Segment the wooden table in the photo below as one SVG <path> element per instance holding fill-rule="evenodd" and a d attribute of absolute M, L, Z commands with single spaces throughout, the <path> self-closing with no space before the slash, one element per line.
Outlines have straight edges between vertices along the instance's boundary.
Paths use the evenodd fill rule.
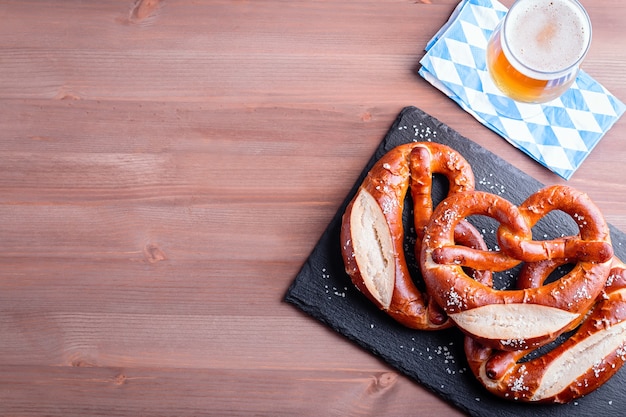
<path fill-rule="evenodd" d="M 281 300 L 288 287 L 371 154 L 403 106 L 415 105 L 546 184 L 565 183 L 485 128 L 416 74 L 425 44 L 452 13 L 456 0 L 249 1 L 241 0 L 45 1 L 1 0 L 0 9 L 0 415 L 23 416 L 197 416 L 204 415 L 331 416 L 462 415 L 458 411 L 373 356 Z M 624 179 L 626 119 L 616 124 L 568 183 L 588 193 L 603 210 L 609 222 L 626 232 L 626 183 Z M 593 47 L 583 68 L 618 97 L 626 100 L 626 4 L 620 0 L 586 1 L 594 26 Z"/>

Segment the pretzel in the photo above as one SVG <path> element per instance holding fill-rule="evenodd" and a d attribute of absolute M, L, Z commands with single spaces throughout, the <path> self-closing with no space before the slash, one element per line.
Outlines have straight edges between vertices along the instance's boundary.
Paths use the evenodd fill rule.
<path fill-rule="evenodd" d="M 604 292 L 597 299 L 593 308 L 572 336 L 546 354 L 526 361 L 521 360 L 532 352 L 532 350 L 509 351 L 498 351 L 485 346 L 468 336 L 465 340 L 465 350 L 469 366 L 475 376 L 490 392 L 504 398 L 527 402 L 547 402 L 564 403 L 588 394 L 600 386 L 614 375 L 626 361 L 626 266 L 615 257 Z M 529 288 L 541 285 L 550 272 L 560 264 L 569 263 L 567 259 L 542 261 L 524 269 L 519 276 L 523 279 L 517 283 Z"/>
<path fill-rule="evenodd" d="M 433 209 L 431 194 L 433 174 L 443 174 L 449 182 L 449 195 L 474 189 L 474 177 L 470 166 L 460 154 L 445 145 L 427 142 L 415 142 L 396 147 L 383 156 L 371 169 L 346 209 L 342 219 L 341 238 L 342 254 L 347 273 L 356 287 L 377 306 L 399 322 L 411 328 L 427 330 L 434 330 L 449 327 L 453 324 L 437 305 L 429 302 L 429 296 L 418 289 L 410 276 L 403 247 L 405 235 L 402 216 L 408 189 L 414 202 L 413 217 L 417 239 L 416 248 L 420 247 L 424 228 L 430 219 Z M 467 222 L 459 222 L 453 237 L 456 242 L 483 251 L 487 248 L 479 232 Z M 491 273 L 475 271 L 474 275 L 477 280 L 490 284 Z"/>
<path fill-rule="evenodd" d="M 529 197 L 519 208 L 498 195 L 477 191 L 452 194 L 439 205 L 433 214 L 422 243 L 420 259 L 422 273 L 429 293 L 461 330 L 487 346 L 502 350 L 515 350 L 532 348 L 551 342 L 585 314 L 603 289 L 607 279 L 613 254 L 608 227 L 599 211 L 587 196 L 566 186 L 556 186 L 546 188 Z M 493 262 L 493 270 L 525 260 L 535 261 L 566 256 L 577 263 L 573 270 L 559 280 L 539 287 L 514 290 L 497 290 L 471 279 L 462 267 L 484 269 Z M 455 245 L 453 231 L 459 222 L 470 215 L 486 215 L 499 221 L 498 238 L 501 250 L 487 252 Z M 580 237 L 570 237 L 544 242 L 532 240 L 532 226 L 545 214 L 557 208 L 577 218 L 579 211 L 594 222 L 579 221 Z"/>

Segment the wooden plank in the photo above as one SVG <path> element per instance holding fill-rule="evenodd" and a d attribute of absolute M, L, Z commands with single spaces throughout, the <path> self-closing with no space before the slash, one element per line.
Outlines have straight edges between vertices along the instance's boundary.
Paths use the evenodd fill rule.
<path fill-rule="evenodd" d="M 325 371 L 307 370 L 295 372 L 287 370 L 203 370 L 112 367 L 55 367 L 1 366 L 0 375 L 10 373 L 14 376 L 10 384 L 0 379 L 0 413 L 5 415 L 19 409 L 22 416 L 65 416 L 83 415 L 115 417 L 131 415 L 170 416 L 228 416 L 259 415 L 276 416 L 317 415 L 322 405 L 326 416 L 404 415 L 421 416 L 441 415 L 452 416 L 461 415 L 458 411 L 434 399 L 431 395 L 419 400 L 411 395 L 415 385 L 403 377 L 388 371 L 373 371 L 339 370 Z"/>
<path fill-rule="evenodd" d="M 301 316 L 244 316 L 236 313 L 236 305 L 218 315 L 188 315 L 181 306 L 170 308 L 165 298 L 163 312 L 143 311 L 140 304 L 134 313 L 126 306 L 126 313 L 106 312 L 83 313 L 80 309 L 48 311 L 3 314 L 0 324 L 3 334 L 0 349 L 3 364 L 10 365 L 125 367 L 259 369 L 372 369 L 379 370 L 385 366 L 365 352 L 354 355 L 354 346 L 344 340 L 345 347 L 330 352 L 326 347 L 342 338 L 320 326 L 314 333 L 316 339 L 310 339 L 309 329 L 299 330 L 305 318 Z"/>

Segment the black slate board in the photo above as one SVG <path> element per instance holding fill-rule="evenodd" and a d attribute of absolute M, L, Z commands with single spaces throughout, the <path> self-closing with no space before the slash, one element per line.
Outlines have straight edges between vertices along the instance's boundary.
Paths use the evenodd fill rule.
<path fill-rule="evenodd" d="M 626 367 L 622 369 L 606 384 L 589 395 L 569 404 L 557 405 L 520 404 L 499 399 L 484 390 L 468 369 L 463 350 L 463 337 L 457 329 L 429 332 L 408 329 L 398 324 L 376 308 L 357 291 L 345 273 L 340 251 L 339 233 L 343 211 L 374 162 L 395 146 L 412 141 L 432 141 L 448 145 L 462 154 L 471 165 L 475 176 L 477 189 L 499 194 L 518 205 L 543 185 L 485 149 L 465 138 L 444 124 L 415 107 L 406 107 L 399 115 L 312 252 L 287 292 L 284 299 L 384 360 L 399 371 L 417 381 L 471 416 L 492 416 L 496 417 L 519 416 L 626 416 Z M 553 212 L 536 226 L 533 232 L 551 237 L 576 231 L 573 221 L 560 212 Z M 495 244 L 494 224 L 484 218 L 470 219 L 483 233 L 490 248 Z M 616 254 L 622 259 L 626 259 L 626 234 L 611 226 L 612 238 Z M 435 202 L 445 196 L 447 185 L 437 177 L 432 190 Z M 512 273 L 502 273 L 494 281 L 494 286 L 501 289 L 513 285 Z M 409 235 L 405 247 L 408 262 L 412 262 L 411 238 Z M 413 269 L 414 278 L 419 285 L 419 273 Z M 405 219 L 410 219 L 410 214 L 405 212 Z"/>

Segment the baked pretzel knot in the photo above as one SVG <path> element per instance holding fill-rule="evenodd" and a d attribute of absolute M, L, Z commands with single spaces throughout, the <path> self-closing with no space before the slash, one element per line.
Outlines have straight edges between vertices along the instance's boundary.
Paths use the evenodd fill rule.
<path fill-rule="evenodd" d="M 474 190 L 474 177 L 470 166 L 462 156 L 448 146 L 432 143 L 410 143 L 393 149 L 376 162 L 364 180 L 343 216 L 341 232 L 342 254 L 347 273 L 357 288 L 380 308 L 400 323 L 415 329 L 433 330 L 451 326 L 451 322 L 437 305 L 429 302 L 429 297 L 417 288 L 410 275 L 404 251 L 405 234 L 402 215 L 408 190 L 414 203 L 413 216 L 417 237 L 416 247 L 419 247 L 424 228 L 430 219 L 433 209 L 431 197 L 432 179 L 433 174 L 443 174 L 449 182 L 449 195 Z M 455 225 L 456 233 L 452 232 L 451 239 L 479 250 L 487 250 L 482 237 L 469 223 L 462 221 Z M 489 284 L 491 277 L 490 273 L 476 273 L 477 279 Z"/>
<path fill-rule="evenodd" d="M 518 207 L 503 198 L 493 194 L 476 191 L 452 194 L 436 208 L 428 225 L 423 239 L 420 259 L 422 273 L 429 293 L 461 330 L 486 346 L 502 350 L 516 350 L 537 347 L 552 341 L 584 316 L 604 288 L 609 272 L 613 254 L 608 227 L 599 210 L 586 195 L 566 186 L 553 186 L 538 191 Z M 522 261 L 531 262 L 565 257 L 575 265 L 573 270 L 557 281 L 536 287 L 513 290 L 498 290 L 478 282 L 467 275 L 463 268 L 502 270 Z M 487 252 L 454 244 L 454 231 L 457 224 L 472 215 L 488 216 L 499 222 L 498 239 L 501 250 Z M 532 228 L 544 215 L 554 210 L 561 210 L 576 219 L 580 235 L 546 241 L 532 240 Z"/>
<path fill-rule="evenodd" d="M 469 366 L 476 377 L 490 392 L 504 398 L 521 401 L 565 403 L 589 393 L 597 388 L 609 379 L 619 370 L 626 360 L 626 266 L 615 257 L 603 294 L 595 300 L 591 311 L 573 334 L 562 343 L 547 353 L 526 361 L 522 360 L 534 350 L 500 351 L 482 345 L 470 336 L 465 338 L 465 350 Z M 520 275 L 519 285 L 528 288 L 540 286 L 552 271 L 562 263 L 568 263 L 566 259 L 545 261 L 526 265 Z"/>

